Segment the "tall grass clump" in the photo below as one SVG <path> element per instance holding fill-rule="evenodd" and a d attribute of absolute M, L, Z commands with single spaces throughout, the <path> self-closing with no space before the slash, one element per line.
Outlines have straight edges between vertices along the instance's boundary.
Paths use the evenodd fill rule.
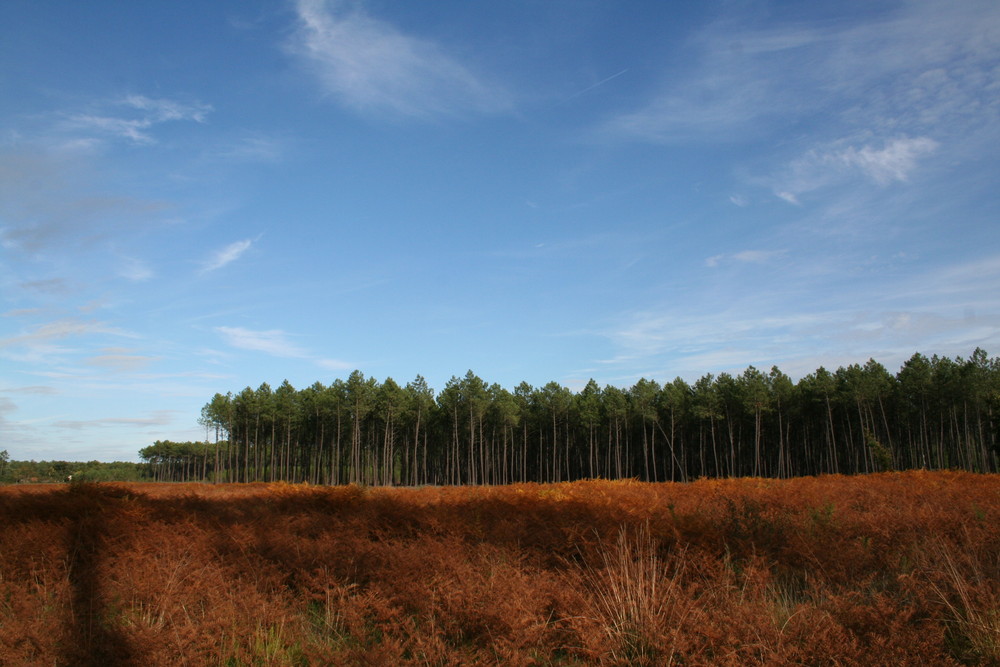
<path fill-rule="evenodd" d="M 613 544 L 601 545 L 600 563 L 583 565 L 582 579 L 588 592 L 587 614 L 606 634 L 606 657 L 616 664 L 669 665 L 674 663 L 678 637 L 691 604 L 683 590 L 681 580 L 685 568 L 684 550 L 661 552 L 660 546 L 650 533 L 648 524 L 642 524 L 634 529 L 622 525 Z"/>
<path fill-rule="evenodd" d="M 954 657 L 967 664 L 979 664 L 1000 665 L 1000 553 L 995 552 L 983 558 L 971 550 L 959 552 L 950 544 L 942 540 L 934 540 L 925 557 L 927 561 L 924 573 L 933 594 L 932 599 L 941 605 L 948 651 Z"/>

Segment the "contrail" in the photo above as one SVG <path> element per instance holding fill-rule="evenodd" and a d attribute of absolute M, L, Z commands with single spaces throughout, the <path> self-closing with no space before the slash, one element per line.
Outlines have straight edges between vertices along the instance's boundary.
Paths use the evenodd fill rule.
<path fill-rule="evenodd" d="M 569 100 L 584 94 L 608 82 L 621 76 L 630 70 L 627 68 L 602 80 L 572 95 L 565 99 Z"/>

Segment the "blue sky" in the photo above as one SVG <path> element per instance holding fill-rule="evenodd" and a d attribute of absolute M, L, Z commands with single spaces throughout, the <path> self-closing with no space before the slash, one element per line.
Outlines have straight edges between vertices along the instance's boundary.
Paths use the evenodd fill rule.
<path fill-rule="evenodd" d="M 6 0 L 0 7 L 0 443 L 14 459 L 130 460 L 155 439 L 204 439 L 196 417 L 213 394 L 288 380 L 297 388 L 346 376 L 354 369 L 404 384 L 421 373 L 435 389 L 468 370 L 507 387 L 556 381 L 577 390 L 588 380 L 628 387 L 642 376 L 662 381 L 775 364 L 793 377 L 874 357 L 893 371 L 914 352 L 967 357 L 977 346 L 1000 353 L 1000 5 L 995 2 L 786 2 L 390 1 L 70 2 Z"/>

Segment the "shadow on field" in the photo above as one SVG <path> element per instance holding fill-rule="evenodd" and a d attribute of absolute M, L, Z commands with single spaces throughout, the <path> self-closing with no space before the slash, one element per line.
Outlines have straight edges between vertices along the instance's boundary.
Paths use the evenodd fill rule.
<path fill-rule="evenodd" d="M 70 522 L 66 544 L 68 576 L 72 594 L 68 624 L 70 646 L 66 646 L 68 664 L 80 665 L 109 666 L 134 664 L 131 646 L 109 617 L 111 611 L 105 602 L 102 587 L 101 561 L 110 541 L 123 531 L 113 525 L 108 514 L 115 514 L 115 494 L 91 485 L 75 485 L 67 492 L 70 498 L 66 512 Z"/>

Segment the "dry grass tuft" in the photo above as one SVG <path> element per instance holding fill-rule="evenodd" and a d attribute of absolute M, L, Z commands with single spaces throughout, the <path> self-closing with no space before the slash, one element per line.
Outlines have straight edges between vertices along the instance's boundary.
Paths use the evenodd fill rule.
<path fill-rule="evenodd" d="M 588 564 L 583 568 L 582 578 L 589 593 L 588 616 L 604 630 L 607 636 L 606 657 L 616 664 L 653 665 L 670 665 L 675 661 L 678 638 L 693 602 L 682 589 L 681 579 L 685 566 L 685 550 L 669 551 L 662 557 L 659 544 L 650 534 L 648 524 L 643 524 L 634 530 L 622 525 L 614 543 L 600 550 L 601 562 L 596 566 Z M 597 652 L 604 661 L 599 648 Z"/>
<path fill-rule="evenodd" d="M 930 562 L 925 575 L 931 589 L 945 611 L 946 637 L 952 654 L 964 662 L 975 664 L 1000 665 L 1000 581 L 997 576 L 1000 572 L 1000 554 L 993 552 L 986 563 L 971 550 L 960 554 L 949 543 L 938 540 L 934 542 L 927 555 Z"/>

